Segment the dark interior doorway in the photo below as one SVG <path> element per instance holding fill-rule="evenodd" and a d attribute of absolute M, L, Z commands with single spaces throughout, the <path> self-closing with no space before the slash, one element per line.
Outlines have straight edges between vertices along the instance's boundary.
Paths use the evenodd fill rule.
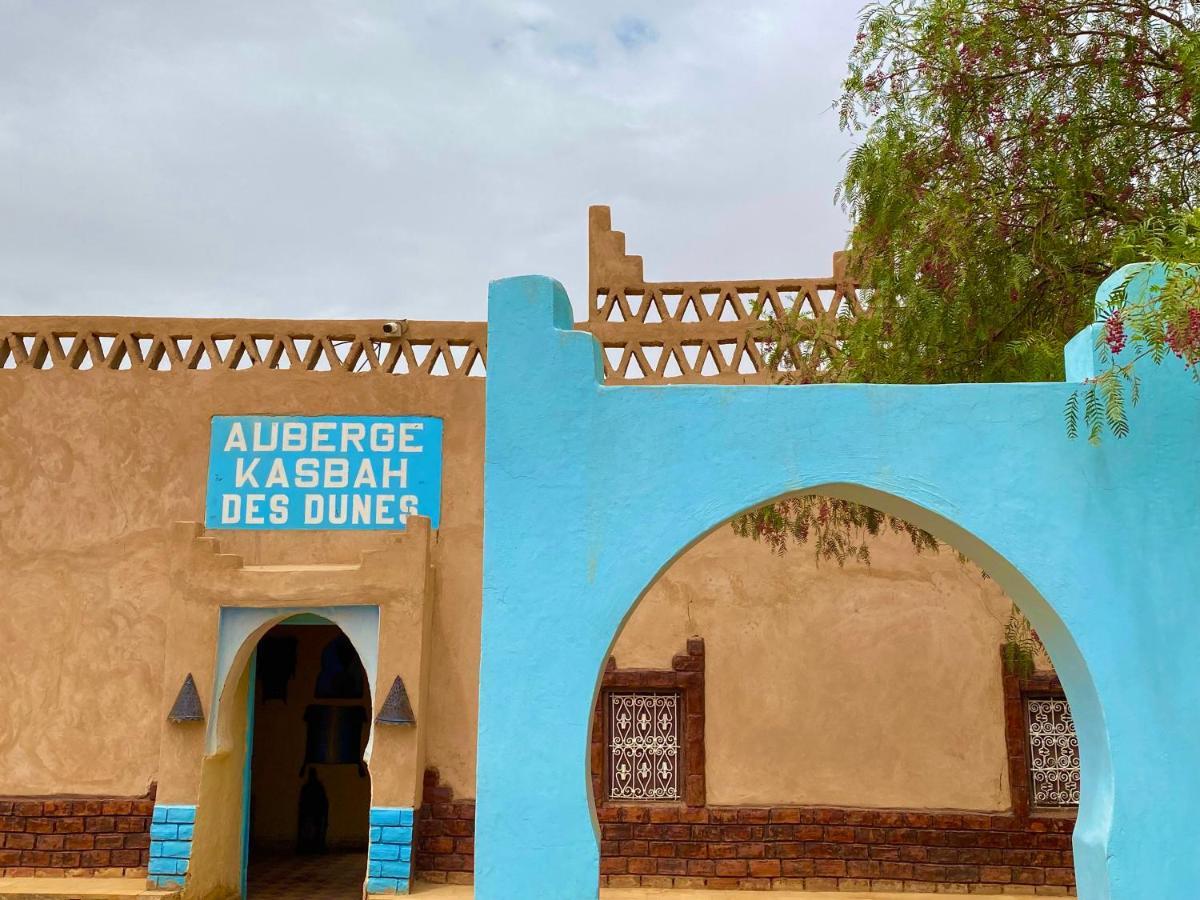
<path fill-rule="evenodd" d="M 369 734 L 371 699 L 366 673 L 352 643 L 339 628 L 318 617 L 301 616 L 275 626 L 260 640 L 255 657 L 255 689 L 249 808 L 249 860 L 246 891 L 250 900 L 304 896 L 310 900 L 356 900 L 361 897 L 367 866 L 370 796 L 370 779 L 363 757 Z"/>

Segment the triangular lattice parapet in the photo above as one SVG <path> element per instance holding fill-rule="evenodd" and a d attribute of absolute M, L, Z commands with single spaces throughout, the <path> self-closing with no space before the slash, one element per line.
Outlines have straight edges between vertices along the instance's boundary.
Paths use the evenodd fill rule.
<path fill-rule="evenodd" d="M 335 374 L 373 374 L 460 377 L 485 375 L 485 329 L 484 323 L 348 321 L 171 319 L 72 317 L 4 318 L 0 318 L 0 369 L 128 370 L 173 373 L 212 370 L 289 370 Z"/>
<path fill-rule="evenodd" d="M 722 282 L 650 282 L 642 280 L 642 258 L 625 254 L 624 234 L 612 231 L 608 207 L 592 207 L 590 219 L 591 264 L 588 323 L 577 326 L 593 333 L 604 347 L 605 382 L 609 384 L 725 383 L 734 384 L 819 381 L 828 379 L 828 367 L 836 351 L 840 320 L 864 313 L 857 286 L 846 274 L 844 253 L 834 254 L 832 275 L 821 278 L 795 279 L 756 279 Z M 771 319 L 788 320 L 804 332 L 783 359 L 772 360 L 770 338 L 763 326 Z"/>
<path fill-rule="evenodd" d="M 641 257 L 626 254 L 624 233 L 612 230 L 608 207 L 592 207 L 589 213 L 589 315 L 577 328 L 591 332 L 603 346 L 605 381 L 610 384 L 767 383 L 830 380 L 841 320 L 864 313 L 857 285 L 846 275 L 843 254 L 835 254 L 832 275 L 805 279 L 756 279 L 715 282 L 645 282 Z M 248 320 L 39 317 L 0 317 L 0 370 L 80 370 L 150 372 L 183 375 L 196 371 L 284 371 L 367 377 L 373 375 L 456 378 L 486 375 L 486 324 L 481 322 Z M 782 359 L 773 359 L 770 336 L 763 326 L 769 319 L 787 319 L 804 333 Z"/>

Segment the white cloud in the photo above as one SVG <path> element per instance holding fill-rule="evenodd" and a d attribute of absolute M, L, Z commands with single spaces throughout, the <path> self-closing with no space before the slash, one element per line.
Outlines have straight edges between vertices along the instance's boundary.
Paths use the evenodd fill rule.
<path fill-rule="evenodd" d="M 0 0 L 0 313 L 483 318 L 488 279 L 532 271 L 556 276 L 566 284 L 578 311 L 586 307 L 586 206 L 608 202 L 653 279 L 824 274 L 844 238 L 845 220 L 831 200 L 848 141 L 830 108 L 855 29 L 856 9 L 835 0 L 765 0 L 635 3 L 437 2 L 67 2 L 63 0 Z"/>

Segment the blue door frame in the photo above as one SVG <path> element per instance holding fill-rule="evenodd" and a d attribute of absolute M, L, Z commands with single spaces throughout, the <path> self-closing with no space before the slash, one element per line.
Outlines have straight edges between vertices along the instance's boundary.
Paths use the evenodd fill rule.
<path fill-rule="evenodd" d="M 242 825 L 242 843 L 240 889 L 240 897 L 244 900 L 247 896 L 247 882 L 251 817 L 250 812 L 252 777 L 252 762 L 254 743 L 256 700 L 257 645 L 251 655 L 248 666 L 249 674 L 246 726 L 246 745 L 243 772 Z"/>

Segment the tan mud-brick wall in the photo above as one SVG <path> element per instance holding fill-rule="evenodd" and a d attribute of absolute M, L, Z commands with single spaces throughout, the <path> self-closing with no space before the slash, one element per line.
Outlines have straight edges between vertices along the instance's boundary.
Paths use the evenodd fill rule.
<path fill-rule="evenodd" d="M 47 875 L 145 876 L 149 855 L 149 824 L 155 800 L 144 798 L 0 798 L 0 876 L 15 877 Z"/>

